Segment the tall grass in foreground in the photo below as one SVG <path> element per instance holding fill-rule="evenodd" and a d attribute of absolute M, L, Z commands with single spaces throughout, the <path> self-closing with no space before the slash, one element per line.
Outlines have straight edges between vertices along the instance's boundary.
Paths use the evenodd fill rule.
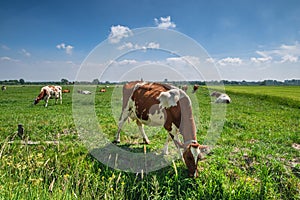
<path fill-rule="evenodd" d="M 42 103 L 34 107 L 30 105 L 41 87 L 27 86 L 25 87 L 11 87 L 4 93 L 0 93 L 0 139 L 0 199 L 300 199 L 300 153 L 298 149 L 294 148 L 292 144 L 300 144 L 299 129 L 300 113 L 297 107 L 279 103 L 275 98 L 260 99 L 255 95 L 237 93 L 230 93 L 233 103 L 228 105 L 226 119 L 223 131 L 211 155 L 199 163 L 200 174 L 197 179 L 188 178 L 186 168 L 180 159 L 169 166 L 160 170 L 146 174 L 135 174 L 112 169 L 100 163 L 91 156 L 79 139 L 72 118 L 72 94 L 64 94 L 63 105 L 53 105 L 53 101 L 49 100 L 49 108 L 44 108 Z M 96 111 L 100 122 L 108 136 L 112 139 L 117 129 L 117 125 L 111 113 L 110 104 L 113 88 L 109 88 L 107 93 L 96 93 Z M 199 142 L 203 142 L 210 121 L 210 98 L 206 88 L 200 88 L 197 94 L 199 102 L 199 113 L 198 138 Z M 142 140 L 137 131 L 127 135 L 123 133 L 122 138 L 127 150 L 138 151 L 144 146 L 140 144 Z M 155 150 L 161 147 L 165 139 L 167 133 L 159 128 L 155 129 L 162 135 L 150 134 L 151 145 L 147 146 L 147 151 Z M 38 145 L 22 145 L 18 143 L 20 139 L 16 136 L 17 124 L 23 123 L 25 130 L 25 140 L 40 141 Z M 59 141 L 58 144 L 46 143 L 46 141 Z M 10 144 L 13 139 L 17 142 Z"/>

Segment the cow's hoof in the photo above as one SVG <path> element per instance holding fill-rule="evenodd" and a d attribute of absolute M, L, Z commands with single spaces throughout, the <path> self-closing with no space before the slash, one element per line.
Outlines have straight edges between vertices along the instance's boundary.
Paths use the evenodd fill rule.
<path fill-rule="evenodd" d="M 119 144 L 120 142 L 120 140 L 115 140 L 111 143 L 115 144 Z"/>
<path fill-rule="evenodd" d="M 150 144 L 150 141 L 146 139 L 143 139 L 144 144 Z"/>

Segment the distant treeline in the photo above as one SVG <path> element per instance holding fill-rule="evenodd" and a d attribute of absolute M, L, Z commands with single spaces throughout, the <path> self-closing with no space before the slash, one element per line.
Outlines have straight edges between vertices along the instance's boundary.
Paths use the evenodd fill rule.
<path fill-rule="evenodd" d="M 217 85 L 221 84 L 228 85 L 253 85 L 251 86 L 258 85 L 264 86 L 271 85 L 300 85 L 300 80 L 295 79 L 282 81 L 275 80 L 253 81 L 231 81 L 227 80 L 217 81 L 168 81 L 166 78 L 163 82 L 169 83 L 175 85 L 182 85 L 186 84 L 195 85 L 193 84 L 202 85 L 210 84 L 213 85 Z M 127 82 L 109 82 L 111 81 L 100 82 L 97 78 L 90 82 L 88 81 L 69 81 L 66 79 L 61 79 L 61 81 L 25 81 L 24 79 L 20 79 L 18 80 L 8 80 L 0 81 L 1 86 L 2 85 L 55 85 L 71 85 L 75 84 L 96 85 L 104 85 L 102 84 L 109 85 L 123 84 Z"/>

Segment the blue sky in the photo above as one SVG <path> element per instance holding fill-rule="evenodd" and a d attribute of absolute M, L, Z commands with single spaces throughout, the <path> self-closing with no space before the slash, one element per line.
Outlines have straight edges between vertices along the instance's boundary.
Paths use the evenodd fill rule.
<path fill-rule="evenodd" d="M 197 0 L 191 1 L 167 0 L 163 1 L 149 0 L 138 0 L 118 1 L 114 0 L 104 1 L 11 1 L 0 1 L 0 80 L 18 79 L 22 78 L 29 81 L 59 80 L 63 77 L 74 81 L 81 64 L 95 47 L 116 34 L 121 35 L 136 28 L 149 27 L 157 27 L 177 31 L 186 35 L 202 46 L 212 58 L 208 61 L 214 64 L 219 71 L 222 79 L 233 80 L 254 80 L 275 79 L 282 80 L 287 79 L 300 78 L 300 0 L 248 0 L 218 1 L 214 0 L 206 1 Z M 131 61 L 139 60 L 131 57 Z"/>

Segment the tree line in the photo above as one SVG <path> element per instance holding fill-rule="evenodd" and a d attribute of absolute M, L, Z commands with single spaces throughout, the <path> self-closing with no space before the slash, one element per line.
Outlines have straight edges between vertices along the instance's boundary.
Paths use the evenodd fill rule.
<path fill-rule="evenodd" d="M 228 85 L 262 85 L 260 86 L 269 85 L 300 85 L 300 80 L 296 79 L 286 80 L 282 81 L 274 80 L 252 81 L 231 81 L 227 80 L 215 81 L 168 81 L 166 78 L 163 82 L 172 84 L 177 85 L 181 85 L 188 84 L 192 85 L 196 84 L 201 85 L 212 84 L 212 85 L 216 84 L 217 85 L 221 84 Z M 18 80 L 6 80 L 0 81 L 1 86 L 2 85 L 38 85 L 67 85 L 80 84 L 84 84 L 88 85 L 89 84 L 93 85 L 110 84 L 112 85 L 117 84 L 123 84 L 127 82 L 116 82 L 104 81 L 102 82 L 97 79 L 95 79 L 91 81 L 70 81 L 64 78 L 63 78 L 59 81 L 26 81 L 22 78 Z"/>

